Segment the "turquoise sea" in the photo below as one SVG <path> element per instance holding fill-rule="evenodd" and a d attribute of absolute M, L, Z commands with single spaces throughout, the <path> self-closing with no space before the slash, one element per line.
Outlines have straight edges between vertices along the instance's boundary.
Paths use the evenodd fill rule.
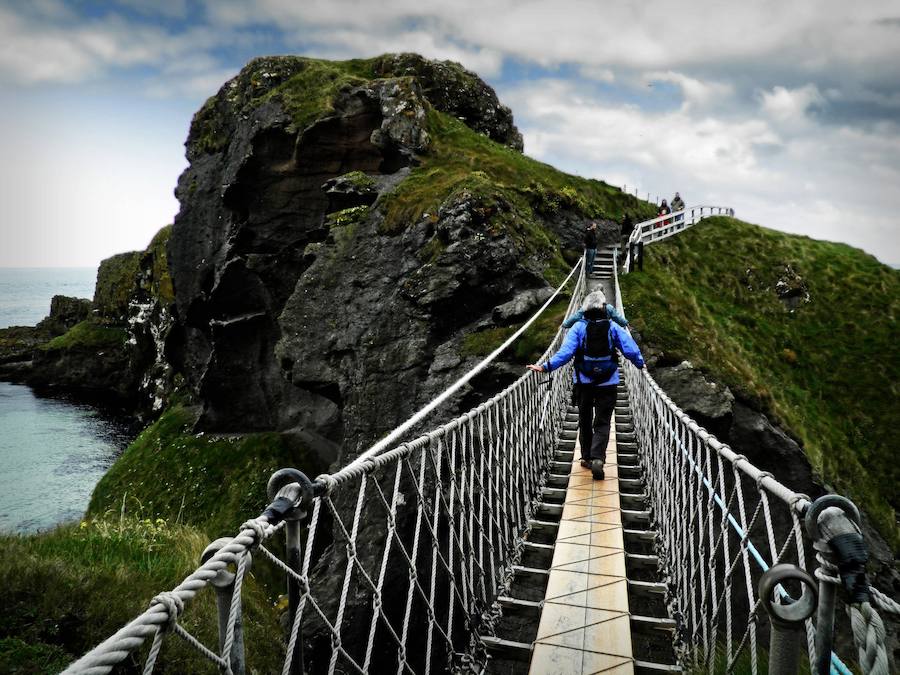
<path fill-rule="evenodd" d="M 83 514 L 95 484 L 132 437 L 129 421 L 111 412 L 63 398 L 38 397 L 28 386 L 0 382 L 0 531 L 31 532 L 51 527 L 62 522 L 79 519 Z M 57 294 L 92 298 L 96 271 L 88 268 L 65 269 L 0 269 L 0 328 L 15 325 L 33 325 L 48 314 L 52 296 Z"/>

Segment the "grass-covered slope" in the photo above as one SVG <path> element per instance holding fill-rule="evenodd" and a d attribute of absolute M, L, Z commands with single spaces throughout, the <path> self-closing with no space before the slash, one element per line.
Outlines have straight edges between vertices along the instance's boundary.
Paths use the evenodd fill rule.
<path fill-rule="evenodd" d="M 645 271 L 622 278 L 625 308 L 636 329 L 670 358 L 688 360 L 769 414 L 801 441 L 806 453 L 827 484 L 857 501 L 871 516 L 896 551 L 900 544 L 896 517 L 900 471 L 895 454 L 898 448 L 900 357 L 896 319 L 900 305 L 900 273 L 855 248 L 777 232 L 729 218 L 716 217 L 666 241 L 646 247 Z M 800 304 L 792 311 L 779 298 L 776 287 L 780 280 L 782 294 L 793 285 Z"/>
<path fill-rule="evenodd" d="M 147 608 L 150 599 L 161 591 L 173 588 L 199 564 L 199 557 L 210 538 L 195 528 L 155 520 L 126 517 L 104 521 L 90 520 L 60 528 L 37 537 L 0 536 L 0 568 L 3 572 L 3 600 L 0 607 L 0 673 L 41 674 L 58 672 L 80 655 L 101 642 Z M 261 586 L 252 579 L 244 587 L 244 630 L 249 664 L 254 672 L 274 672 L 280 668 L 279 640 L 271 638 L 280 634 L 277 613 L 271 610 L 271 600 Z M 179 623 L 213 649 L 217 644 L 215 594 L 206 590 L 189 603 Z M 165 641 L 158 665 L 158 672 L 185 673 L 210 671 L 208 660 L 174 634 Z M 139 654 L 146 657 L 149 640 Z M 265 650 L 251 646 L 266 645 Z"/>
<path fill-rule="evenodd" d="M 266 503 L 266 483 L 273 472 L 284 467 L 296 467 L 314 476 L 324 468 L 315 454 L 282 434 L 268 433 L 222 436 L 190 432 L 196 413 L 177 404 L 169 409 L 153 424 L 143 431 L 103 477 L 92 494 L 88 515 L 95 518 L 115 517 L 122 509 L 139 517 L 185 523 L 201 528 L 211 539 L 234 534 L 242 521 L 258 515 Z"/>

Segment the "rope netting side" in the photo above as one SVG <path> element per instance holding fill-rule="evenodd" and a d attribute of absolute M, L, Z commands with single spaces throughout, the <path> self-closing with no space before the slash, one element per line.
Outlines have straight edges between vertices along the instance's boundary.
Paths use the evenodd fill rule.
<path fill-rule="evenodd" d="M 528 372 L 490 400 L 409 442 L 391 445 L 381 442 L 336 473 L 318 477 L 313 484 L 290 483 L 291 499 L 279 495 L 262 516 L 246 523 L 239 534 L 170 593 L 157 595 L 150 609 L 66 669 L 67 673 L 106 673 L 152 638 L 144 672 L 152 672 L 166 636 L 175 632 L 224 672 L 232 672 L 241 608 L 241 588 L 251 554 L 268 561 L 295 582 L 300 596 L 285 640 L 273 635 L 271 644 L 246 646 L 248 654 L 255 649 L 285 649 L 284 675 L 298 671 L 292 661 L 298 641 L 308 649 L 305 667 L 330 672 L 436 672 L 450 668 L 480 670 L 487 657 L 480 635 L 491 635 L 501 612 L 497 599 L 510 585 L 530 519 L 539 500 L 569 397 L 571 372 L 568 366 L 548 377 Z M 188 600 L 221 577 L 230 564 L 236 568 L 224 636 L 219 650 L 201 644 L 176 623 Z M 531 325 L 574 277 L 567 316 L 582 302 L 585 281 L 578 262 L 552 298 L 509 340 L 387 438 L 396 438 L 483 369 Z M 308 512 L 302 563 L 295 569 L 262 543 L 283 527 L 283 519 L 300 508 Z M 558 349 L 565 334 L 560 328 L 542 358 Z"/>
<path fill-rule="evenodd" d="M 730 669 L 744 661 L 752 674 L 759 671 L 757 660 L 760 644 L 768 645 L 766 629 L 758 623 L 760 600 L 756 594 L 760 577 L 773 564 L 788 562 L 807 569 L 800 514 L 807 497 L 791 492 L 766 472 L 761 472 L 700 427 L 671 401 L 647 373 L 624 365 L 647 485 L 655 511 L 655 524 L 661 539 L 657 542 L 668 575 L 670 608 L 682 632 L 677 648 L 682 662 L 714 672 L 720 668 Z"/>
<path fill-rule="evenodd" d="M 639 371 L 625 360 L 623 368 L 628 385 L 634 423 L 657 531 L 660 567 L 669 580 L 667 602 L 678 627 L 675 645 L 680 662 L 696 669 L 731 672 L 734 668 L 759 673 L 758 654 L 769 645 L 769 625 L 759 621 L 762 600 L 756 594 L 762 574 L 779 563 L 791 563 L 805 571 L 811 563 L 812 546 L 802 520 L 811 502 L 806 495 L 795 493 L 704 430 L 672 401 L 645 370 Z M 869 603 L 853 603 L 848 607 L 863 673 L 887 672 L 883 623 Z M 840 585 L 833 563 L 817 554 L 815 577 Z M 867 587 L 872 603 L 894 614 L 900 607 L 875 588 Z M 804 624 L 810 664 L 816 661 L 816 628 L 811 617 Z M 831 672 L 842 675 L 851 672 L 833 652 L 827 660 Z M 794 600 L 780 584 L 775 588 L 778 601 L 789 604 Z M 614 276 L 616 304 L 624 312 L 617 271 Z"/>

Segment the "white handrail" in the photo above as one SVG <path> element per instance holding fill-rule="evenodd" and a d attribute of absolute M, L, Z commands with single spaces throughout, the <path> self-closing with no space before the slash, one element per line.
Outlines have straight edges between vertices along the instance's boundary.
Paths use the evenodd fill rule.
<path fill-rule="evenodd" d="M 624 273 L 630 272 L 633 264 L 632 256 L 632 245 L 640 242 L 644 244 L 654 243 L 678 233 L 692 226 L 704 218 L 716 215 L 734 216 L 734 211 L 731 207 L 700 205 L 694 205 L 681 210 L 655 217 L 637 224 L 629 237 L 625 257 Z"/>

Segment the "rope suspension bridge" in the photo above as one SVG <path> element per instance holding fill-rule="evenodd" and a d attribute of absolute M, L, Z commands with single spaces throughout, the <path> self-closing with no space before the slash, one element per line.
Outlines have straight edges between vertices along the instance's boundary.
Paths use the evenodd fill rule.
<path fill-rule="evenodd" d="M 502 345 L 409 420 L 337 472 L 310 479 L 297 469 L 281 469 L 269 479 L 266 510 L 242 524 L 236 536 L 211 542 L 196 569 L 177 586 L 154 597 L 147 610 L 67 668 L 66 673 L 110 673 L 118 664 L 143 661 L 143 673 L 152 673 L 167 640 L 184 639 L 222 673 L 246 673 L 245 651 L 284 650 L 283 673 L 578 672 L 652 673 L 707 672 L 795 673 L 804 652 L 814 673 L 850 673 L 833 652 L 835 597 L 845 593 L 862 673 L 888 673 L 883 626 L 877 610 L 899 613 L 897 603 L 868 585 L 865 574 L 866 550 L 855 505 L 836 494 L 811 502 L 718 441 L 674 404 L 648 373 L 623 360 L 605 481 L 595 481 L 577 465 L 577 416 L 570 407 L 571 362 L 550 378 L 529 372 L 495 396 L 457 418 L 410 439 L 428 416 L 495 360 L 563 293 L 570 293 L 567 317 L 579 307 L 585 294 L 599 286 L 623 309 L 617 274 L 633 269 L 643 246 L 673 235 L 710 215 L 734 213 L 728 208 L 696 206 L 636 225 L 620 262 L 618 246 L 600 251 L 592 271 L 579 262 L 539 311 Z M 272 564 L 287 580 L 288 607 L 284 635 L 274 635 L 270 644 L 244 644 L 241 591 L 251 564 Z M 218 604 L 219 644 L 205 646 L 178 622 L 196 595 L 211 586 Z M 560 348 L 565 332 L 560 328 L 539 363 Z M 530 622 L 538 628 L 524 639 L 522 626 Z M 671 656 L 659 658 L 659 635 Z"/>

